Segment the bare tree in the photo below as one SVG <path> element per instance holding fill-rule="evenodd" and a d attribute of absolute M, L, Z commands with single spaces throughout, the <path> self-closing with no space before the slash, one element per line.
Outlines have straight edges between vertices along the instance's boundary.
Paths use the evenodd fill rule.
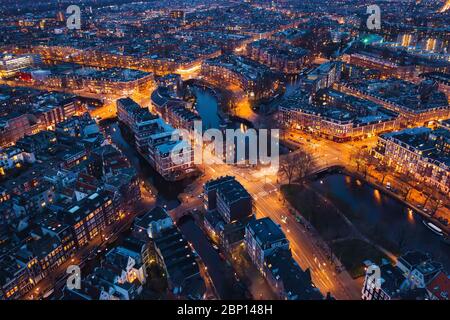
<path fill-rule="evenodd" d="M 287 178 L 290 185 L 294 179 L 301 183 L 303 183 L 305 178 L 312 170 L 314 163 L 312 156 L 308 153 L 301 149 L 292 154 L 287 155 L 280 165 L 280 170 L 281 174 Z"/>
<path fill-rule="evenodd" d="M 441 199 L 437 200 L 436 201 L 435 207 L 434 207 L 431 215 L 434 217 L 441 207 L 442 208 L 444 205 L 444 201 Z"/>
<path fill-rule="evenodd" d="M 432 193 L 432 197 L 434 200 L 434 205 L 432 210 L 431 213 L 432 216 L 435 216 L 439 209 L 443 207 L 445 202 L 444 202 L 442 193 L 441 193 L 439 189 L 435 188 L 434 187 Z M 445 197 L 444 198 L 445 200 Z"/>
<path fill-rule="evenodd" d="M 350 157 L 351 161 L 355 163 L 357 168 L 357 171 L 363 172 L 366 176 L 367 172 L 367 168 L 369 164 L 370 152 L 366 149 L 358 148 L 353 150 Z"/>
<path fill-rule="evenodd" d="M 291 153 L 287 155 L 283 161 L 281 161 L 280 166 L 280 173 L 288 179 L 288 184 L 291 184 L 295 174 L 295 155 Z"/>
<path fill-rule="evenodd" d="M 295 153 L 295 157 L 296 169 L 294 173 L 295 174 L 295 178 L 301 183 L 303 183 L 305 179 L 311 172 L 314 166 L 314 160 L 310 153 L 305 152 L 304 150 L 300 149 L 296 155 Z"/>
<path fill-rule="evenodd" d="M 423 186 L 422 188 L 423 192 L 426 196 L 426 199 L 423 205 L 423 208 L 427 208 L 426 207 L 429 202 L 435 195 L 435 189 L 432 188 L 428 186 Z"/>
<path fill-rule="evenodd" d="M 377 171 L 382 175 L 381 185 L 382 184 L 383 186 L 386 178 L 389 174 L 388 166 L 384 163 L 380 163 L 377 167 Z"/>

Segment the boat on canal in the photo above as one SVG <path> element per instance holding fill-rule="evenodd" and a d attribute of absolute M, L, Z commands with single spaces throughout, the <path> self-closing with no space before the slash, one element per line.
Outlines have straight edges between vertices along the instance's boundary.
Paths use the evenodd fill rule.
<path fill-rule="evenodd" d="M 444 234 L 442 230 L 443 229 L 441 229 L 432 223 L 425 220 L 422 220 L 423 224 L 433 232 L 438 235 L 443 236 Z"/>

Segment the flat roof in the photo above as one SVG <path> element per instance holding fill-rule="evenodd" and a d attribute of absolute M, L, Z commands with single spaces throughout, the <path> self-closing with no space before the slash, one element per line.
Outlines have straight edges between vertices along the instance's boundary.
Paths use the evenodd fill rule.
<path fill-rule="evenodd" d="M 266 217 L 260 219 L 248 222 L 247 228 L 250 229 L 260 244 L 272 243 L 280 241 L 286 239 L 285 235 L 279 226 L 273 222 L 270 218 Z"/>

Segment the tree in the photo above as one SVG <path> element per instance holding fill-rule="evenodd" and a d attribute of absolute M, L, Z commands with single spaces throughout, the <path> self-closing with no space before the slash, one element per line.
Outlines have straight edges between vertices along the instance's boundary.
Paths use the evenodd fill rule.
<path fill-rule="evenodd" d="M 431 211 L 431 216 L 434 216 L 440 208 L 444 206 L 444 202 L 442 199 L 443 196 L 442 195 L 439 189 L 435 188 L 433 188 L 431 193 L 431 197 L 433 198 L 435 203 L 434 204 L 433 208 Z M 445 195 L 444 198 L 445 200 Z"/>
<path fill-rule="evenodd" d="M 291 184 L 295 174 L 295 155 L 291 153 L 286 156 L 284 160 L 280 163 L 280 173 L 288 179 L 288 184 Z"/>
<path fill-rule="evenodd" d="M 372 162 L 370 158 L 371 158 L 370 152 L 365 148 L 357 148 L 351 153 L 350 157 L 351 161 L 355 163 L 357 168 L 358 173 L 359 171 L 363 172 L 365 177 L 367 176 L 368 165 Z"/>
<path fill-rule="evenodd" d="M 434 189 L 433 189 L 428 186 L 424 186 L 422 189 L 424 194 L 426 195 L 426 199 L 423 205 L 423 208 L 427 208 L 426 207 L 428 203 L 432 198 L 434 194 Z"/>
<path fill-rule="evenodd" d="M 377 170 L 382 176 L 381 184 L 384 185 L 385 180 L 389 173 L 388 166 L 383 162 L 384 163 L 380 163 L 377 167 Z"/>
<path fill-rule="evenodd" d="M 314 160 L 310 154 L 306 152 L 302 149 L 300 149 L 295 155 L 296 170 L 294 172 L 295 178 L 301 183 L 303 183 L 305 179 L 311 172 L 314 166 Z"/>
<path fill-rule="evenodd" d="M 431 215 L 434 217 L 438 211 L 438 210 L 444 206 L 444 201 L 441 199 L 437 200 L 436 199 L 436 203 Z"/>
<path fill-rule="evenodd" d="M 287 155 L 280 165 L 280 173 L 288 179 L 288 184 L 291 184 L 293 180 L 296 180 L 303 184 L 305 178 L 311 171 L 314 165 L 313 157 L 302 149 L 298 149 L 295 153 L 291 153 Z"/>

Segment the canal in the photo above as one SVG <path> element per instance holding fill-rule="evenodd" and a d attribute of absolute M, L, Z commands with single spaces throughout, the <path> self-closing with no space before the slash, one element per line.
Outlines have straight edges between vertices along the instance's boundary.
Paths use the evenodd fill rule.
<path fill-rule="evenodd" d="M 413 213 L 408 207 L 401 202 L 381 192 L 370 185 L 359 180 L 343 174 L 337 173 L 325 176 L 319 180 L 312 182 L 312 187 L 332 201 L 357 227 L 360 231 L 373 240 L 373 235 L 383 235 L 385 241 L 403 253 L 412 250 L 418 250 L 430 253 L 436 261 L 443 263 L 445 269 L 450 272 L 450 246 L 441 241 L 441 237 L 428 229 L 422 222 L 422 217 L 418 214 Z"/>
<path fill-rule="evenodd" d="M 166 206 L 167 209 L 172 209 L 176 207 L 180 204 L 178 197 L 193 180 L 189 179 L 175 182 L 166 182 L 139 154 L 131 143 L 126 139 L 118 124 L 117 119 L 103 120 L 101 126 L 106 134 L 117 147 L 121 150 L 137 171 L 140 177 L 146 184 L 154 187 L 157 191 L 157 205 Z M 220 128 L 221 124 L 225 123 L 220 117 L 219 112 L 219 104 L 216 96 L 213 91 L 209 88 L 198 85 L 191 85 L 190 88 L 196 97 L 196 108 L 203 121 L 203 129 L 214 128 Z M 244 123 L 236 120 L 228 120 L 226 123 L 226 128 L 242 128 L 243 131 L 247 128 Z"/>
<path fill-rule="evenodd" d="M 283 97 L 285 98 L 288 98 L 295 94 L 300 87 L 301 85 L 301 77 L 298 75 L 293 75 L 291 76 L 286 78 L 285 82 L 287 83 L 285 85 L 286 87 Z"/>
<path fill-rule="evenodd" d="M 238 129 L 245 133 L 252 124 L 242 119 L 233 117 L 229 117 L 225 120 L 221 118 L 218 99 L 212 89 L 194 84 L 190 84 L 189 88 L 196 98 L 196 102 L 195 107 L 202 120 L 203 130 L 206 130 L 210 128 L 221 129 L 225 128 L 230 129 Z M 295 79 L 291 79 L 287 86 L 286 93 L 292 94 L 299 85 Z M 279 154 L 285 154 L 289 152 L 289 148 L 280 144 L 278 147 Z M 268 154 L 271 155 L 270 144 L 270 132 L 268 133 L 267 146 L 269 147 Z M 249 153 L 249 141 L 246 137 L 246 153 Z"/>
<path fill-rule="evenodd" d="M 103 122 L 101 125 L 106 134 L 111 140 L 122 152 L 130 162 L 132 166 L 136 169 L 141 179 L 148 185 L 157 190 L 157 205 L 164 206 L 168 209 L 172 209 L 179 205 L 180 203 L 177 197 L 182 192 L 184 188 L 190 181 L 172 182 L 168 183 L 150 166 L 136 150 L 123 136 L 116 120 L 109 120 Z"/>
<path fill-rule="evenodd" d="M 196 223 L 192 217 L 187 216 L 179 221 L 178 225 L 184 236 L 193 246 L 207 267 L 207 270 L 216 289 L 221 298 L 226 299 L 246 299 L 246 294 L 245 285 L 234 277 L 234 270 L 230 267 L 219 253 L 213 246 L 203 231 Z M 165 181 L 159 175 L 138 153 L 130 142 L 125 139 L 117 120 L 113 120 L 103 121 L 101 125 L 107 136 L 124 154 L 138 172 L 140 178 L 157 191 L 157 204 L 165 207 L 169 210 L 173 209 L 179 206 L 178 196 L 193 180 L 174 183 Z M 234 118 L 224 120 L 221 118 L 218 97 L 212 89 L 197 85 L 191 85 L 190 88 L 196 99 L 195 107 L 203 122 L 203 129 L 214 128 L 225 128 L 240 129 L 244 131 L 249 127 L 244 122 Z M 289 151 L 284 148 L 280 148 L 282 154 Z"/>
<path fill-rule="evenodd" d="M 222 121 L 218 113 L 219 109 L 218 102 L 215 96 L 210 90 L 195 85 L 190 87 L 196 98 L 196 103 L 195 107 L 202 120 L 203 125 L 203 129 L 214 128 L 219 128 Z"/>
<path fill-rule="evenodd" d="M 245 299 L 246 290 L 244 285 L 237 281 L 234 276 L 234 271 L 223 259 L 212 245 L 207 237 L 193 219 L 189 216 L 180 220 L 178 225 L 184 236 L 195 248 L 204 263 L 208 267 L 208 272 L 220 297 L 226 299 Z M 107 136 L 123 153 L 137 171 L 141 179 L 148 185 L 157 191 L 157 205 L 164 206 L 169 210 L 174 209 L 180 205 L 178 198 L 179 194 L 193 181 L 169 182 L 165 181 L 139 154 L 131 143 L 125 139 L 116 119 L 102 121 L 101 126 Z M 201 87 L 194 87 L 193 90 L 197 100 L 196 107 L 204 123 L 204 129 L 206 123 L 206 128 L 219 128 L 221 123 L 223 122 L 219 115 L 219 105 L 216 97 L 210 89 Z M 242 128 L 243 124 L 235 120 L 226 122 L 227 128 Z"/>
<path fill-rule="evenodd" d="M 243 120 L 228 116 L 223 113 L 222 114 L 225 119 L 221 118 L 221 112 L 218 99 L 220 97 L 220 93 L 216 94 L 213 89 L 196 84 L 188 85 L 189 90 L 193 93 L 196 99 L 195 108 L 202 120 L 204 130 L 211 128 L 219 129 L 223 128 L 232 129 L 239 129 L 246 130 L 251 124 Z"/>

